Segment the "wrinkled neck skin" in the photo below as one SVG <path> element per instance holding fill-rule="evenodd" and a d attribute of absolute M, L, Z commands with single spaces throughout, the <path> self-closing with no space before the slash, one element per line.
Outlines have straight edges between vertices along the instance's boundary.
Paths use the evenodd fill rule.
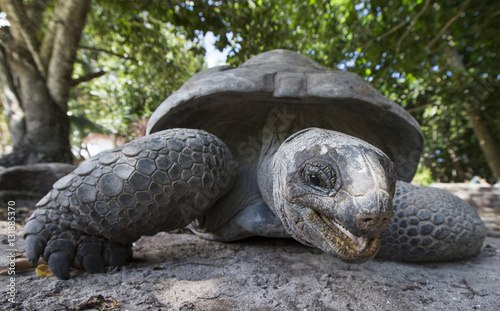
<path fill-rule="evenodd" d="M 259 168 L 259 187 L 266 203 L 280 219 L 288 233 L 303 244 L 316 247 L 339 258 L 345 262 L 358 263 L 366 262 L 375 256 L 380 246 L 381 239 L 392 215 L 392 199 L 395 192 L 396 176 L 393 162 L 379 149 L 361 140 L 339 132 L 314 128 L 310 128 L 298 132 L 287 138 L 281 145 L 275 143 L 275 149 L 268 148 L 266 156 L 261 156 Z"/>

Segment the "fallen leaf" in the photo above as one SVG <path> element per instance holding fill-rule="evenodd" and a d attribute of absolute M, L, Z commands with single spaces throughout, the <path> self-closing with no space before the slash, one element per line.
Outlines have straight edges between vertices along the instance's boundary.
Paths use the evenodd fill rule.
<path fill-rule="evenodd" d="M 44 264 L 42 264 L 37 266 L 35 271 L 38 276 L 41 277 L 49 277 L 53 276 L 53 274 L 50 269 L 48 265 Z"/>

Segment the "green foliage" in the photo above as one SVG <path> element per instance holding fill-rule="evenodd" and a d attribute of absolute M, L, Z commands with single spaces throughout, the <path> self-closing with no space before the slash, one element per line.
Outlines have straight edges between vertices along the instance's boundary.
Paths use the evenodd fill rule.
<path fill-rule="evenodd" d="M 332 69 L 348 70 L 360 74 L 386 96 L 404 106 L 422 125 L 426 142 L 423 161 L 418 175 L 423 183 L 431 181 L 462 181 L 478 175 L 494 181 L 476 134 L 470 124 L 471 116 L 481 116 L 493 137 L 500 138 L 500 63 L 499 59 L 500 43 L 498 22 L 500 2 L 493 0 L 396 1 L 388 0 L 315 0 L 303 1 L 281 0 L 183 0 L 161 1 L 119 0 L 115 1 L 93 0 L 73 76 L 77 81 L 96 73 L 97 78 L 79 84 L 73 93 L 69 107 L 74 120 L 75 138 L 86 134 L 95 124 L 104 132 L 124 134 L 133 137 L 133 122 L 149 116 L 159 104 L 188 78 L 203 67 L 203 50 L 200 39 L 204 32 L 212 30 L 218 39 L 216 46 L 221 50 L 231 46 L 228 62 L 237 66 L 254 55 L 270 49 L 281 48 L 299 51 Z"/>
<path fill-rule="evenodd" d="M 104 129 L 100 132 L 117 133 L 132 138 L 135 134 L 131 125 L 141 119 L 149 117 L 156 107 L 191 76 L 203 67 L 203 50 L 184 35 L 185 30 L 159 19 L 153 15 L 154 7 L 139 8 L 134 9 L 134 5 L 127 6 L 122 2 L 102 2 L 93 2 L 92 13 L 88 18 L 88 23 L 83 35 L 82 44 L 74 70 L 73 79 L 77 80 L 93 73 L 101 73 L 101 76 L 79 85 L 75 90 L 69 105 L 70 114 L 79 117 L 72 120 L 87 120 L 79 125 L 98 125 Z M 88 134 L 88 127 L 74 126 L 73 136 L 77 141 Z"/>
<path fill-rule="evenodd" d="M 421 163 L 418 168 L 416 173 L 412 181 L 420 184 L 424 186 L 427 186 L 434 182 L 435 182 L 431 169 L 427 167 Z"/>
<path fill-rule="evenodd" d="M 94 74 L 98 77 L 79 84 L 73 93 L 69 105 L 69 113 L 76 117 L 71 120 L 87 120 L 72 126 L 73 143 L 77 144 L 96 125 L 102 128 L 102 132 L 119 134 L 131 139 L 137 134 L 133 124 L 150 116 L 160 103 L 183 84 L 191 76 L 204 68 L 204 52 L 200 38 L 204 32 L 209 30 L 225 35 L 226 27 L 219 17 L 220 4 L 210 1 L 189 2 L 185 1 L 105 1 L 93 1 L 74 70 L 73 79 L 78 80 Z"/>
<path fill-rule="evenodd" d="M 372 83 L 378 90 L 410 111 L 421 124 L 425 134 L 425 164 L 431 171 L 434 178 L 441 181 L 462 181 L 476 175 L 483 176 L 493 182 L 493 178 L 470 122 L 471 115 L 481 115 L 494 137 L 500 137 L 500 106 L 498 92 L 500 84 L 500 75 L 498 23 L 500 1 L 449 0 L 437 2 L 426 0 L 400 2 L 383 0 L 347 1 L 320 0 L 304 2 L 263 0 L 259 1 L 230 1 L 228 5 L 234 7 L 236 14 L 224 18 L 229 30 L 233 32 L 231 45 L 235 54 L 229 61 L 237 65 L 255 53 L 275 48 L 288 48 L 306 54 L 328 67 L 356 72 Z M 221 40 L 219 48 L 225 45 L 225 41 Z"/>
<path fill-rule="evenodd" d="M 498 96 L 493 96 L 500 84 L 499 73 L 499 61 L 495 61 L 499 43 L 494 24 L 490 17 L 500 9 L 500 3 L 491 1 L 481 2 L 469 2 L 444 1 L 432 4 L 428 1 L 423 1 L 417 6 L 392 7 L 388 9 L 388 1 L 370 1 L 366 8 L 373 14 L 378 11 L 385 11 L 384 18 L 372 27 L 372 37 L 381 43 L 368 45 L 359 42 L 363 52 L 359 63 L 361 67 L 371 64 L 373 83 L 390 97 L 412 112 L 421 124 L 426 136 L 426 161 L 437 179 L 443 181 L 462 181 L 475 175 L 479 175 L 493 180 L 485 159 L 469 121 L 472 115 L 488 116 L 488 125 L 496 137 L 500 137 L 499 108 Z M 384 37 L 390 31 L 399 25 L 402 21 L 410 21 L 407 25 Z"/>

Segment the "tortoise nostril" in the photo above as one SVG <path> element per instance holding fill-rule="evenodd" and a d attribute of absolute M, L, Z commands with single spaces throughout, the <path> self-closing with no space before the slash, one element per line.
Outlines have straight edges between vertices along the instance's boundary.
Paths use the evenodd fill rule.
<path fill-rule="evenodd" d="M 378 230 L 387 225 L 390 219 L 390 215 L 387 214 L 389 213 L 382 213 L 378 214 L 358 215 L 356 218 L 358 227 L 362 230 Z"/>

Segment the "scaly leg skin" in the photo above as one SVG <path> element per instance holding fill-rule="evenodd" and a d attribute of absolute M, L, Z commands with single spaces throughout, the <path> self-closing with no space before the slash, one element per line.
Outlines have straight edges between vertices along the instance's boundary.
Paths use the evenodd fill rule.
<path fill-rule="evenodd" d="M 201 215 L 231 188 L 235 174 L 235 163 L 227 146 L 215 136 L 201 130 L 171 129 L 147 136 L 115 149 L 100 154 L 84 162 L 75 170 L 55 183 L 52 190 L 37 204 L 38 208 L 28 220 L 23 235 L 26 240 L 26 251 L 29 261 L 34 264 L 42 254 L 53 273 L 60 279 L 69 279 L 70 267 L 83 268 L 91 273 L 104 272 L 105 266 L 123 265 L 132 255 L 131 244 L 141 236 L 184 227 Z"/>
<path fill-rule="evenodd" d="M 478 214 L 468 203 L 453 195 L 443 190 L 435 188 L 414 186 L 408 183 L 398 181 L 394 201 L 394 213 L 384 236 L 380 250 L 376 257 L 390 260 L 420 262 L 447 261 L 459 260 L 473 256 L 481 250 L 487 230 Z"/>

